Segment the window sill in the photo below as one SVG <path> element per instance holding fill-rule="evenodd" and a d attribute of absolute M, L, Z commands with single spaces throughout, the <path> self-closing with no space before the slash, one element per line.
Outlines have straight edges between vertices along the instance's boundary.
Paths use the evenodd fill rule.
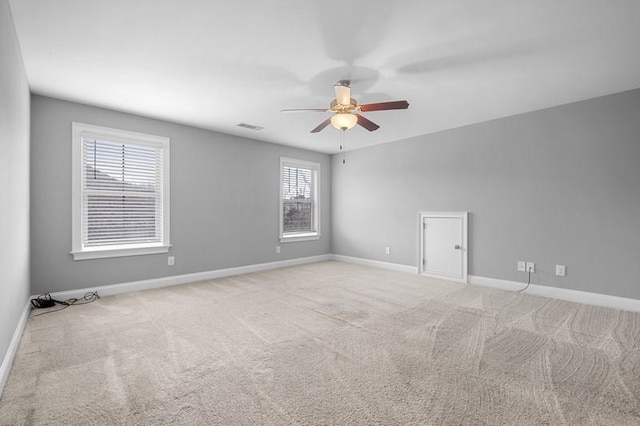
<path fill-rule="evenodd" d="M 302 233 L 292 234 L 280 236 L 280 242 L 283 243 L 292 242 L 307 241 L 320 240 L 320 234 L 314 232 L 312 233 Z"/>
<path fill-rule="evenodd" d="M 76 260 L 83 260 L 103 258 L 122 257 L 153 254 L 169 253 L 168 252 L 171 246 L 167 245 L 155 245 L 151 246 L 114 246 L 108 248 L 104 247 L 85 249 L 81 251 L 72 251 L 73 259 Z"/>

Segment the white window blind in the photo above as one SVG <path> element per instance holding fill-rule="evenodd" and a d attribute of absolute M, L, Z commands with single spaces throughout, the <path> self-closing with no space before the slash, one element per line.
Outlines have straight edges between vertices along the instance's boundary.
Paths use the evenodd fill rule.
<path fill-rule="evenodd" d="M 318 199 L 317 195 L 319 164 L 284 158 L 281 161 L 281 198 L 280 202 L 281 234 L 281 239 L 318 237 Z"/>
<path fill-rule="evenodd" d="M 72 251 L 75 260 L 145 254 L 166 253 L 169 248 L 169 138 L 77 123 L 73 123 L 73 169 L 72 220 L 73 224 Z"/>
<path fill-rule="evenodd" d="M 283 225 L 285 233 L 296 232 L 308 232 L 315 231 L 314 224 L 313 200 L 311 197 L 313 187 L 312 170 L 298 167 L 287 166 L 285 165 L 282 170 L 283 176 L 282 180 L 283 206 Z"/>
<path fill-rule="evenodd" d="M 115 142 L 84 137 L 83 142 L 83 194 L 82 231 L 83 247 L 147 243 L 160 243 L 162 239 L 162 149 L 136 144 Z"/>

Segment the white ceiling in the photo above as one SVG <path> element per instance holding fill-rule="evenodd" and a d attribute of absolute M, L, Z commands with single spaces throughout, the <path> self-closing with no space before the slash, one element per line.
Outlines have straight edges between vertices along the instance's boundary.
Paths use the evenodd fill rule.
<path fill-rule="evenodd" d="M 394 2 L 378 0 L 321 1 L 283 0 L 260 1 L 162 0 L 10 0 L 32 92 L 261 140 L 332 153 L 339 149 L 339 132 L 330 127 L 315 135 L 308 132 L 327 117 L 326 113 L 281 114 L 281 108 L 326 108 L 334 96 L 333 85 L 338 79 L 352 79 L 352 95 L 360 103 L 408 99 L 409 110 L 365 113 L 382 128 L 371 133 L 357 126 L 346 134 L 347 147 L 352 149 L 392 141 L 640 87 L 640 0 L 411 0 Z M 258 132 L 235 126 L 241 122 L 265 127 Z"/>

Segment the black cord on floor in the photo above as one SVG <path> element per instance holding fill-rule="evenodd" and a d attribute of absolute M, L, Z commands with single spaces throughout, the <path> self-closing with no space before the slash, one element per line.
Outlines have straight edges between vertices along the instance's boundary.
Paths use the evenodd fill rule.
<path fill-rule="evenodd" d="M 519 290 L 516 291 L 518 292 L 522 292 L 526 290 L 530 286 L 531 282 L 531 272 L 529 269 L 528 274 L 528 281 L 525 287 Z"/>
<path fill-rule="evenodd" d="M 37 309 L 44 308 L 52 307 L 55 306 L 55 302 L 51 297 L 49 293 L 38 296 L 37 298 L 33 299 L 30 301 L 33 307 Z"/>
<path fill-rule="evenodd" d="M 57 304 L 62 305 L 60 309 L 51 310 L 33 315 L 37 316 L 59 311 L 73 305 L 78 305 L 90 303 L 101 298 L 98 293 L 99 292 L 96 291 L 92 292 L 86 292 L 82 299 L 72 298 L 62 301 L 57 300 L 52 298 L 50 294 L 48 293 L 41 295 L 34 299 L 31 299 L 31 303 L 34 308 L 39 309 L 54 307 Z"/>

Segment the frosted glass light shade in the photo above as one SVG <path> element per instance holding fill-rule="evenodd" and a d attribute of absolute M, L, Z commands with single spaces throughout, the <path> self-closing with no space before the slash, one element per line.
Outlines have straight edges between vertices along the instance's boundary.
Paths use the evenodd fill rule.
<path fill-rule="evenodd" d="M 357 116 L 352 114 L 344 113 L 336 114 L 331 117 L 331 123 L 336 129 L 341 130 L 346 130 L 350 129 L 356 125 L 357 121 Z"/>

